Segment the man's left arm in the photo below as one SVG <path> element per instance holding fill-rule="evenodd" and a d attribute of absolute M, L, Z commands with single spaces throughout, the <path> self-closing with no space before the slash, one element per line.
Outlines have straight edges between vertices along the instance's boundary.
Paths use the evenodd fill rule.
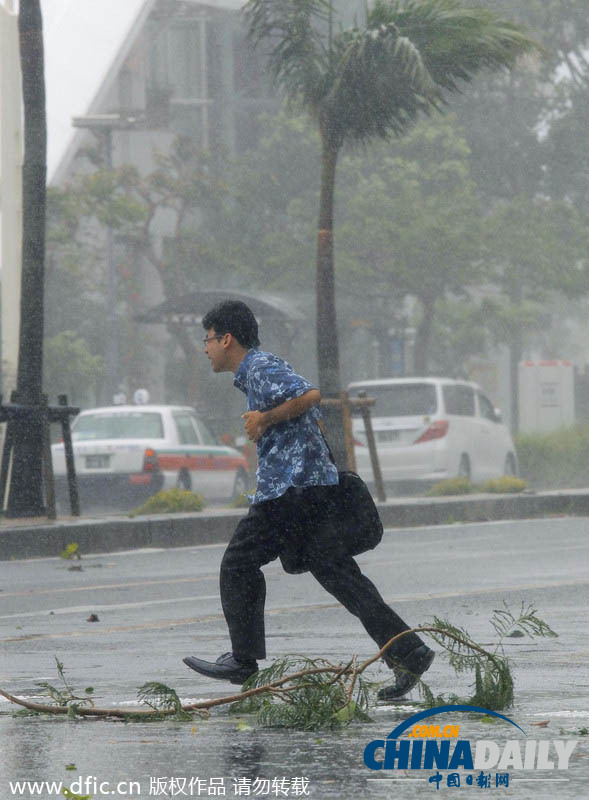
<path fill-rule="evenodd" d="M 273 408 L 266 411 L 248 411 L 241 416 L 245 421 L 245 429 L 249 439 L 255 442 L 261 437 L 268 427 L 297 418 L 320 403 L 321 396 L 318 389 L 311 389 L 300 396 L 291 398 Z"/>

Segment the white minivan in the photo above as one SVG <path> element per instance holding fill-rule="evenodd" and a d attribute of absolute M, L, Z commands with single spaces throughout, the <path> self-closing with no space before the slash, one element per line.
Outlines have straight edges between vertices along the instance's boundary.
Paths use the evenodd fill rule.
<path fill-rule="evenodd" d="M 369 380 L 351 383 L 348 390 L 351 398 L 363 392 L 377 401 L 370 411 L 382 475 L 385 482 L 408 481 L 434 482 L 459 476 L 469 478 L 475 483 L 505 475 L 516 475 L 518 471 L 516 451 L 508 428 L 503 424 L 499 413 L 478 385 L 471 382 L 435 377 Z M 357 471 L 366 482 L 374 481 L 362 417 L 356 414 L 353 419 Z"/>

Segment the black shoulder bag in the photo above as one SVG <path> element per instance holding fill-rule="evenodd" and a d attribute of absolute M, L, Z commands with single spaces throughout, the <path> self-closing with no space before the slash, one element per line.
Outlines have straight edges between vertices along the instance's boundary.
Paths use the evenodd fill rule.
<path fill-rule="evenodd" d="M 339 485 L 324 487 L 330 491 L 325 493 L 325 506 L 320 509 L 315 509 L 304 528 L 291 535 L 285 549 L 280 557 L 284 570 L 293 574 L 308 571 L 317 560 L 336 559 L 343 556 L 354 556 L 375 548 L 383 537 L 383 526 L 371 494 L 363 480 L 354 471 L 342 470 L 338 471 Z M 331 450 L 325 438 L 331 461 L 336 464 Z"/>
<path fill-rule="evenodd" d="M 331 509 L 326 523 L 337 525 L 347 554 L 353 556 L 375 548 L 381 541 L 383 534 L 383 526 L 371 494 L 363 480 L 355 473 L 351 471 L 338 471 L 339 481 L 336 493 L 336 507 Z"/>

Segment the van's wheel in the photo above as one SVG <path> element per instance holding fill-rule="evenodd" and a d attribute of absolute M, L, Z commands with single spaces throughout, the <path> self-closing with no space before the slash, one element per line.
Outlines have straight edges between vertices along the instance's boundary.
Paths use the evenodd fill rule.
<path fill-rule="evenodd" d="M 232 499 L 235 499 L 247 493 L 248 487 L 248 481 L 246 472 L 242 469 L 239 469 L 236 475 L 233 490 Z"/>
<path fill-rule="evenodd" d="M 503 475 L 507 476 L 516 477 L 517 475 L 517 469 L 515 457 L 513 453 L 508 453 L 505 458 L 504 471 Z"/>
<path fill-rule="evenodd" d="M 471 467 L 469 458 L 467 454 L 462 454 L 459 463 L 457 477 L 465 479 L 470 481 L 471 475 Z"/>
<path fill-rule="evenodd" d="M 176 488 L 186 491 L 192 491 L 192 483 L 190 475 L 187 470 L 181 470 L 178 474 L 176 482 Z"/>

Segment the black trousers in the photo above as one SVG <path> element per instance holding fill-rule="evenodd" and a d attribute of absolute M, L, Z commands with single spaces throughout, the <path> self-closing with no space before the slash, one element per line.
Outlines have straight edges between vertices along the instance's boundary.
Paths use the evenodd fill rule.
<path fill-rule="evenodd" d="M 220 573 L 220 590 L 222 605 L 230 636 L 234 655 L 241 660 L 256 660 L 266 658 L 264 618 L 266 586 L 261 567 L 280 556 L 287 547 L 292 548 L 293 538 L 303 544 L 305 537 L 313 534 L 320 521 L 326 498 L 332 487 L 324 486 L 313 486 L 302 489 L 289 489 L 282 497 L 250 506 L 248 515 L 239 524 L 223 556 Z M 380 648 L 395 635 L 409 628 L 385 602 L 372 582 L 362 574 L 354 559 L 348 555 L 324 553 L 311 564 L 310 571 L 317 581 L 349 611 L 359 618 L 368 633 Z M 408 634 L 391 647 L 389 654 L 401 659 L 423 641 L 415 634 Z"/>

